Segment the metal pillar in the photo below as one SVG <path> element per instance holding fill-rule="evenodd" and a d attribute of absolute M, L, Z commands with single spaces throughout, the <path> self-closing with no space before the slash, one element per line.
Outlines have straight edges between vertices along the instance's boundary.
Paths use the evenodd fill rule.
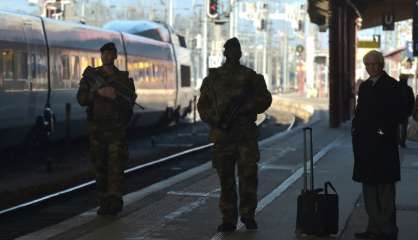
<path fill-rule="evenodd" d="M 229 22 L 229 38 L 231 38 L 235 37 L 235 24 L 236 26 L 235 19 L 235 14 L 236 10 L 235 9 L 236 5 L 236 0 L 230 0 L 230 5 Z"/>
<path fill-rule="evenodd" d="M 267 50 L 268 45 L 269 23 L 268 15 L 269 17 L 269 12 L 268 8 L 263 8 L 263 16 L 265 24 L 264 25 L 264 29 L 262 29 L 263 33 L 263 47 L 262 72 L 264 76 L 267 86 L 267 88 L 271 90 L 272 86 L 271 85 L 271 77 L 268 72 L 267 69 L 268 69 L 267 66 L 268 62 L 267 55 L 268 48 Z M 264 0 L 263 4 L 267 4 L 269 2 L 265 1 Z"/>
<path fill-rule="evenodd" d="M 353 8 L 344 1 L 333 0 L 329 2 L 333 13 L 330 20 L 329 47 L 330 45 L 329 60 L 329 99 L 330 127 L 333 128 L 337 128 L 344 121 L 350 120 L 352 114 L 354 103 L 354 92 L 355 58 L 355 43 L 356 25 L 355 21 L 357 17 Z"/>
<path fill-rule="evenodd" d="M 330 7 L 333 13 L 330 20 L 329 41 L 329 67 L 330 65 L 329 72 L 329 107 L 330 127 L 334 128 L 338 127 L 340 122 L 337 103 L 338 97 L 337 93 L 338 87 L 338 71 L 339 65 L 337 61 L 339 56 L 338 51 L 339 18 L 340 14 L 338 10 L 337 2 L 333 0 L 330 3 Z"/>
<path fill-rule="evenodd" d="M 208 32 L 208 20 L 207 16 L 208 0 L 204 0 L 204 5 L 202 8 L 203 13 L 202 14 L 203 19 L 202 20 L 203 24 L 202 43 L 202 77 L 206 77 L 208 72 L 208 68 L 207 64 L 208 54 L 207 50 L 208 48 L 207 44 L 208 40 L 207 38 Z"/>
<path fill-rule="evenodd" d="M 169 5 L 168 3 L 169 7 L 169 25 L 173 27 L 174 22 L 173 19 L 173 9 L 174 11 L 173 6 L 173 0 L 169 0 Z"/>

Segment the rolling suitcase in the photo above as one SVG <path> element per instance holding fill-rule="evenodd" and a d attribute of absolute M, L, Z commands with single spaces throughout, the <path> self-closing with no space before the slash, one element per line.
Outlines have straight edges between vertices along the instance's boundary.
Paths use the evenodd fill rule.
<path fill-rule="evenodd" d="M 296 231 L 297 233 L 301 233 L 319 236 L 325 236 L 338 233 L 338 220 L 339 216 L 338 211 L 338 196 L 336 191 L 330 182 L 326 182 L 323 189 L 319 188 L 315 190 L 314 185 L 313 158 L 312 139 L 312 128 L 303 128 L 304 134 L 304 174 L 303 172 L 304 180 L 304 187 L 297 200 L 297 208 Z M 308 158 L 310 163 L 310 189 L 308 189 L 307 164 Z M 332 189 L 334 193 L 329 193 L 328 188 Z M 309 152 L 308 147 L 307 138 L 309 138 Z"/>

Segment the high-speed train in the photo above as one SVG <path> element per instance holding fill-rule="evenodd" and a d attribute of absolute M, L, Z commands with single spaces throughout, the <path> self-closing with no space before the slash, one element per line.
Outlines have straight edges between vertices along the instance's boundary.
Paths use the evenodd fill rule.
<path fill-rule="evenodd" d="M 191 78 L 191 58 L 186 49 L 181 44 L 181 37 L 175 34 L 169 29 L 164 41 L 154 39 L 125 32 L 93 27 L 80 24 L 70 23 L 43 18 L 0 11 L 0 150 L 22 143 L 28 136 L 29 130 L 33 127 L 38 116 L 54 114 L 54 130 L 51 135 L 52 139 L 61 139 L 70 131 L 71 136 L 78 136 L 86 133 L 86 118 L 85 109 L 80 107 L 76 100 L 76 94 L 79 82 L 84 69 L 88 66 L 97 66 L 101 65 L 99 48 L 106 42 L 114 42 L 118 50 L 118 57 L 115 64 L 119 69 L 129 71 L 130 75 L 134 80 L 137 96 L 137 101 L 146 109 L 135 108 L 132 126 L 148 126 L 167 119 L 177 119 L 190 111 L 195 92 Z M 161 36 L 165 36 L 162 30 L 154 29 Z"/>

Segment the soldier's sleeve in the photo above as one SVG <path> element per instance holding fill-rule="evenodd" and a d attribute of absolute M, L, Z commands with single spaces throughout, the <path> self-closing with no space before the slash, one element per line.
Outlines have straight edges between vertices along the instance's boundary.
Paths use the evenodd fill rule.
<path fill-rule="evenodd" d="M 209 79 L 211 78 L 207 77 L 203 80 L 200 90 L 200 96 L 197 105 L 197 107 L 201 120 L 207 123 L 211 126 L 215 126 L 217 121 L 217 116 L 214 104 L 214 102 L 211 95 L 211 90 L 209 84 Z"/>
<path fill-rule="evenodd" d="M 82 106 L 88 106 L 93 102 L 94 96 L 94 92 L 93 94 L 90 90 L 89 79 L 85 77 L 82 77 L 79 83 L 79 89 L 78 87 L 77 97 L 78 103 Z"/>
<path fill-rule="evenodd" d="M 263 75 L 259 74 L 256 74 L 255 80 L 255 84 L 254 107 L 255 112 L 259 114 L 265 112 L 270 106 L 272 102 L 272 97 L 270 92 L 268 91 Z"/>
<path fill-rule="evenodd" d="M 127 90 L 121 89 L 117 89 L 126 97 L 130 99 L 128 100 L 123 97 L 122 98 L 119 94 L 115 99 L 118 105 L 123 108 L 132 108 L 135 103 L 137 96 L 135 92 L 135 88 L 134 83 L 132 78 L 129 78 L 129 76 L 128 72 L 123 72 L 124 85 L 127 87 Z"/>

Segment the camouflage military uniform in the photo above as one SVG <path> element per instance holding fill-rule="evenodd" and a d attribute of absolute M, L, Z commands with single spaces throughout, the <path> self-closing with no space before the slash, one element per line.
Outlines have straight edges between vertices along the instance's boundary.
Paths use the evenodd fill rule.
<path fill-rule="evenodd" d="M 111 99 L 99 96 L 97 92 L 92 92 L 94 81 L 84 76 L 80 82 L 77 98 L 81 106 L 87 106 L 87 113 L 89 129 L 90 157 L 94 167 L 96 175 L 96 182 L 98 193 L 98 202 L 99 206 L 109 209 L 121 209 L 123 204 L 122 197 L 122 186 L 124 165 L 128 159 L 128 149 L 126 136 L 128 123 L 132 115 L 132 103 L 129 103 L 118 95 L 115 99 Z M 101 66 L 95 69 L 105 80 L 113 79 L 109 86 L 123 92 L 115 82 L 121 83 L 133 92 L 134 94 L 135 90 L 133 82 L 128 76 L 128 72 L 124 71 L 120 71 L 115 67 L 115 73 L 107 76 Z"/>
<path fill-rule="evenodd" d="M 257 203 L 257 163 L 259 160 L 259 152 L 257 140 L 259 133 L 255 121 L 258 113 L 264 112 L 270 105 L 272 100 L 270 92 L 267 89 L 263 76 L 244 66 L 226 64 L 216 69 L 210 69 L 209 76 L 205 78 L 200 89 L 201 93 L 198 103 L 198 109 L 201 119 L 210 125 L 210 140 L 215 144 L 213 150 L 213 166 L 217 171 L 220 180 L 221 188 L 221 196 L 219 204 L 223 217 L 223 222 L 231 223 L 236 226 L 238 215 L 237 198 L 235 178 L 235 165 L 238 165 L 239 189 L 240 200 L 239 211 L 241 217 L 253 219 Z M 227 130 L 222 130 L 218 127 L 220 123 L 221 116 L 228 113 L 229 106 L 232 100 L 243 93 L 244 89 L 250 89 L 248 96 L 245 100 L 245 104 L 252 106 L 242 111 L 233 122 L 232 126 Z"/>

